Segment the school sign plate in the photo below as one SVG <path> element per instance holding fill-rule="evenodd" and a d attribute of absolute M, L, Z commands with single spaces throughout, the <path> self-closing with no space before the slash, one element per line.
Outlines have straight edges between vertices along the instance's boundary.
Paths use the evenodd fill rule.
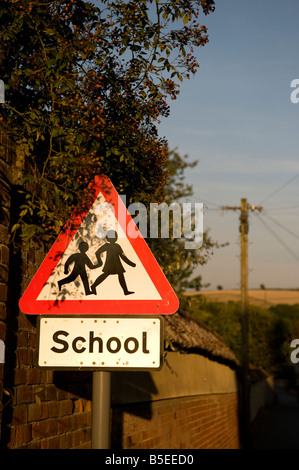
<path fill-rule="evenodd" d="M 37 350 L 37 364 L 38 368 L 93 370 L 138 370 L 161 369 L 163 362 L 163 321 L 162 317 L 148 316 L 139 317 L 133 316 L 109 316 L 105 317 L 93 316 L 76 316 L 38 316 L 38 322 L 39 342 Z"/>

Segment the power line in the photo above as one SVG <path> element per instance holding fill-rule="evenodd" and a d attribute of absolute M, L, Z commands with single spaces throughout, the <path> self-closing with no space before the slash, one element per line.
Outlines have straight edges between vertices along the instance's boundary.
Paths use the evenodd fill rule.
<path fill-rule="evenodd" d="M 257 216 L 258 219 L 270 232 L 284 247 L 298 262 L 299 260 L 299 258 L 296 253 L 291 250 L 285 243 L 266 223 L 260 216 Z"/>
<path fill-rule="evenodd" d="M 218 209 L 220 209 L 220 205 L 207 200 L 202 198 L 199 199 L 202 201 L 206 206 L 206 204 L 214 206 Z M 207 208 L 209 209 L 208 206 Z"/>
<path fill-rule="evenodd" d="M 262 201 L 260 202 L 259 207 L 272 197 L 297 178 L 299 177 L 299 173 L 296 174 L 296 175 L 289 179 L 289 180 L 274 191 Z M 225 209 L 221 204 L 217 204 L 213 202 L 201 198 L 202 202 L 206 204 L 209 204 L 221 210 Z M 287 208 L 282 208 L 268 209 L 271 210 L 290 209 L 295 209 L 299 208 L 299 207 L 291 207 Z"/>
<path fill-rule="evenodd" d="M 260 204 L 263 204 L 273 196 L 283 189 L 286 186 L 296 179 L 299 175 L 299 173 L 298 173 L 285 183 L 277 189 L 262 201 Z"/>
<path fill-rule="evenodd" d="M 299 258 L 295 252 L 289 248 L 286 244 L 266 223 L 260 216 L 261 213 L 263 212 L 264 217 L 266 217 L 274 223 L 283 229 L 288 233 L 293 236 L 299 241 L 299 236 L 291 231 L 287 228 L 271 217 L 267 213 L 267 216 L 264 212 L 264 208 L 260 205 L 257 206 L 253 205 L 248 205 L 247 209 L 253 212 L 259 211 L 259 218 L 260 222 L 264 224 L 267 229 L 284 247 L 298 262 Z M 207 210 L 222 211 L 237 211 L 241 209 L 239 206 L 222 206 L 215 203 L 205 200 L 202 202 L 206 202 L 216 207 L 213 209 L 209 209 Z M 267 200 L 282 189 L 299 176 L 299 173 L 293 177 L 287 182 L 275 191 L 263 201 Z M 291 207 L 287 208 L 281 208 L 271 209 L 274 210 L 299 209 L 299 207 Z M 267 212 L 269 211 L 267 208 Z"/>
<path fill-rule="evenodd" d="M 265 216 L 268 218 L 274 223 L 278 226 L 285 230 L 288 233 L 293 236 L 298 240 L 299 240 L 299 236 L 288 229 L 283 225 L 281 224 L 277 221 L 268 215 Z"/>
<path fill-rule="evenodd" d="M 283 207 L 271 208 L 267 209 L 267 212 L 272 211 L 270 212 L 274 211 L 278 211 L 293 210 L 299 210 L 299 206 L 293 206 L 289 207 Z"/>

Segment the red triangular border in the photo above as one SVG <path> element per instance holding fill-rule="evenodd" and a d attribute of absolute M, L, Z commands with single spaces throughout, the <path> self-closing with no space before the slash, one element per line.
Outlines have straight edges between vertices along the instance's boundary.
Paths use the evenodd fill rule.
<path fill-rule="evenodd" d="M 117 300 L 46 300 L 36 300 L 62 256 L 90 209 L 97 196 L 101 191 L 107 202 L 114 204 L 115 214 L 118 214 L 118 205 L 123 207 L 126 217 L 126 221 L 118 221 L 125 233 L 127 224 L 133 220 L 109 178 L 104 175 L 96 176 L 90 187 L 94 192 L 94 196 L 87 210 L 79 216 L 75 215 L 71 219 L 71 229 L 67 224 L 56 240 L 37 272 L 25 291 L 19 303 L 19 307 L 23 313 L 33 315 L 59 315 L 76 314 L 101 315 L 105 314 L 144 315 L 165 315 L 175 313 L 180 305 L 177 297 L 144 239 L 141 235 L 135 238 L 128 238 L 132 246 L 160 295 L 162 300 L 135 300 L 131 299 Z"/>

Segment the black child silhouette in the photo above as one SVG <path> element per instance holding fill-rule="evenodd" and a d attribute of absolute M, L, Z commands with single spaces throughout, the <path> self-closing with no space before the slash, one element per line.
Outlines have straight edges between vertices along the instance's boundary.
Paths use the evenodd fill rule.
<path fill-rule="evenodd" d="M 103 268 L 103 272 L 95 281 L 91 287 L 92 294 L 96 294 L 96 287 L 106 279 L 109 275 L 116 274 L 118 275 L 118 279 L 121 286 L 125 295 L 133 294 L 134 292 L 128 290 L 124 276 L 125 270 L 121 262 L 121 260 L 131 266 L 135 268 L 136 264 L 128 259 L 125 255 L 120 245 L 116 242 L 118 237 L 115 231 L 112 230 L 107 233 L 106 238 L 107 242 L 96 251 L 96 255 L 98 260 L 98 264 L 97 267 L 102 265 L 101 254 L 106 252 L 106 258 L 105 263 Z"/>
<path fill-rule="evenodd" d="M 59 292 L 62 286 L 69 283 L 75 281 L 78 276 L 80 276 L 85 290 L 85 295 L 93 294 L 89 286 L 88 279 L 86 271 L 86 266 L 91 269 L 98 267 L 98 265 L 93 265 L 91 261 L 86 254 L 86 252 L 89 248 L 88 243 L 82 241 L 79 245 L 79 249 L 80 253 L 76 253 L 71 255 L 67 260 L 64 267 L 64 273 L 68 275 L 69 267 L 73 262 L 74 264 L 73 269 L 70 275 L 65 278 L 58 281 Z"/>

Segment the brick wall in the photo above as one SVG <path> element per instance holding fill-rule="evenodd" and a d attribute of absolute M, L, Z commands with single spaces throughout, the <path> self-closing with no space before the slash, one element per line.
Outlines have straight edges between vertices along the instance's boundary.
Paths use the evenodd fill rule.
<path fill-rule="evenodd" d="M 9 279 L 9 233 L 10 218 L 11 188 L 10 184 L 11 176 L 11 169 L 13 162 L 13 155 L 11 151 L 8 150 L 0 154 L 0 339 L 5 345 L 6 331 L 7 305 L 8 277 Z M 6 395 L 4 388 L 4 364 L 0 362 L 0 424 L 2 420 L 3 402 L 2 397 Z M 0 144 L 4 144 L 8 141 L 0 134 Z M 1 425 L 0 427 L 0 440 L 1 438 Z"/>
<path fill-rule="evenodd" d="M 15 223 L 18 212 L 20 183 L 24 167 L 24 159 L 22 154 L 13 151 L 8 139 L 0 133 L 0 144 L 5 145 L 0 154 L 0 201 L 1 205 L 0 216 L 0 338 L 5 344 L 5 363 L 0 363 L 0 448 L 21 449 L 49 449 L 90 448 L 91 430 L 91 396 L 92 378 L 90 373 L 64 372 L 65 373 L 40 370 L 35 367 L 35 351 L 37 338 L 35 317 L 26 316 L 19 310 L 18 303 L 23 291 L 31 280 L 44 257 L 44 251 L 33 246 L 27 251 L 15 250 L 9 239 L 9 229 Z"/>
<path fill-rule="evenodd" d="M 127 406 L 113 409 L 112 426 L 112 448 L 119 449 L 240 449 L 238 415 L 238 398 L 236 393 L 217 395 L 206 395 L 195 397 L 188 397 L 169 400 L 164 400 L 150 403 Z"/>
<path fill-rule="evenodd" d="M 2 396 L 3 409 L 1 427 L 1 447 L 13 449 L 71 449 L 90 448 L 91 430 L 91 394 L 92 378 L 90 373 L 78 372 L 64 372 L 41 370 L 35 367 L 37 336 L 35 316 L 26 316 L 18 309 L 18 301 L 26 286 L 33 276 L 43 257 L 43 253 L 33 248 L 23 254 L 10 252 L 9 277 L 6 306 L 6 333 L 5 337 L 6 351 L 6 357 L 3 369 L 3 387 L 5 392 Z"/>

